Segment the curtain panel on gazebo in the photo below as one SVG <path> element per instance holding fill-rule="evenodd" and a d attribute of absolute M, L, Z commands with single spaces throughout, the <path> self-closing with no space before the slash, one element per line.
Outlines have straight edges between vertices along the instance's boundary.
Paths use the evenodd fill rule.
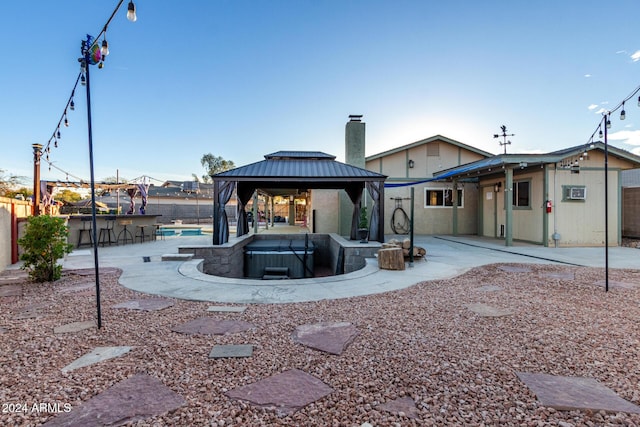
<path fill-rule="evenodd" d="M 372 199 L 373 203 L 371 211 L 371 217 L 369 227 L 369 240 L 376 241 L 383 241 L 378 239 L 383 236 L 380 236 L 380 207 L 381 187 L 383 186 L 383 182 L 379 181 L 371 181 L 366 183 L 366 187 Z"/>
<path fill-rule="evenodd" d="M 215 199 L 214 214 L 214 244 L 222 244 L 228 242 L 229 236 L 229 226 L 225 208 L 233 193 L 235 186 L 235 181 L 220 181 L 216 186 L 214 195 Z"/>

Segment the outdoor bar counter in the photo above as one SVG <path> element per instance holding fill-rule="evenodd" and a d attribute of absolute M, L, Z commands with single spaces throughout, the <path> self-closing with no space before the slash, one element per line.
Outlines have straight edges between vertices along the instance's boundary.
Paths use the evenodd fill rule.
<path fill-rule="evenodd" d="M 143 240 L 135 236 L 140 234 L 140 226 L 144 227 L 145 241 L 149 241 L 155 238 L 157 219 L 160 215 L 141 215 L 137 214 L 129 215 L 112 215 L 98 214 L 96 217 L 96 237 L 101 246 L 109 246 L 109 234 L 111 234 L 111 245 L 115 245 L 119 236 L 121 241 L 117 244 L 126 244 L 139 243 Z M 78 244 L 82 247 L 91 247 L 91 242 L 89 236 L 91 233 L 84 231 L 80 237 L 81 230 L 88 230 L 92 227 L 92 215 L 70 215 L 64 216 L 67 220 L 69 229 L 69 236 L 68 241 L 75 247 L 79 247 Z M 109 222 L 113 228 L 113 233 L 104 230 L 101 237 L 101 229 L 106 229 Z M 123 237 L 126 234 L 127 238 L 126 243 Z M 123 232 L 126 224 L 127 233 Z"/>

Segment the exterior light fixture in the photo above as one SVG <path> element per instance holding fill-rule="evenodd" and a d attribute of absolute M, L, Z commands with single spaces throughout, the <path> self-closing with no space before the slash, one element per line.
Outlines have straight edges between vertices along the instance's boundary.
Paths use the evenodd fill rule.
<path fill-rule="evenodd" d="M 607 116 L 606 123 L 606 128 L 609 129 L 611 128 L 611 122 L 609 118 L 609 116 Z"/>
<path fill-rule="evenodd" d="M 624 101 L 622 104 L 622 110 L 620 114 L 620 120 L 625 120 L 626 116 L 626 115 L 624 107 Z"/>
<path fill-rule="evenodd" d="M 109 55 L 109 47 L 106 38 L 104 39 L 103 39 L 101 47 L 101 53 L 103 57 L 107 57 L 105 56 Z"/>
<path fill-rule="evenodd" d="M 495 193 L 499 193 L 501 186 L 501 182 L 497 182 L 499 183 L 494 184 L 494 191 Z"/>
<path fill-rule="evenodd" d="M 75 109 L 75 104 L 73 100 L 73 98 L 70 102 L 70 105 L 69 106 L 71 111 L 74 111 Z"/>
<path fill-rule="evenodd" d="M 411 158 L 408 162 L 408 167 L 410 168 L 414 168 L 415 164 L 415 163 Z"/>
<path fill-rule="evenodd" d="M 134 3 L 132 2 L 134 1 L 130 1 L 128 4 L 127 19 L 132 22 L 135 22 L 137 19 L 136 12 L 136 8 Z"/>
<path fill-rule="evenodd" d="M 601 128 L 599 131 L 599 135 L 598 133 L 600 139 L 604 138 L 603 137 L 603 132 Z"/>

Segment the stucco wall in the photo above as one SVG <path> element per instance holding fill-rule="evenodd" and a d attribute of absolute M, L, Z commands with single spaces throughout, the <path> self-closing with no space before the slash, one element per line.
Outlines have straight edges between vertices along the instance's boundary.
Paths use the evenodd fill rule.
<path fill-rule="evenodd" d="M 338 233 L 339 221 L 339 211 L 340 207 L 339 198 L 340 192 L 345 192 L 342 190 L 323 190 L 315 189 L 311 191 L 311 202 L 312 216 L 311 220 L 315 222 L 315 226 L 314 233 Z"/>
<path fill-rule="evenodd" d="M 31 215 L 31 205 L 29 202 L 0 197 L 0 271 L 4 270 L 7 266 L 11 264 L 12 242 L 12 234 L 11 230 L 12 226 L 12 210 L 17 219 L 24 219 Z"/>

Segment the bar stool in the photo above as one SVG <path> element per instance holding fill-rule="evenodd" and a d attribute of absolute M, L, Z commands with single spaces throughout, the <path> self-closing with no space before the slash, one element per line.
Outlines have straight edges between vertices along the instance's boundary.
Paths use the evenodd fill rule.
<path fill-rule="evenodd" d="M 112 243 L 118 244 L 117 239 L 115 234 L 114 227 L 116 216 L 110 215 L 105 217 L 105 226 L 100 228 L 99 237 L 99 243 L 103 246 L 107 243 L 110 247 Z"/>
<path fill-rule="evenodd" d="M 91 245 L 93 244 L 92 221 L 92 217 L 82 217 L 81 220 L 83 226 L 79 230 L 77 247 L 79 248 L 84 245 Z M 88 234 L 89 238 L 89 242 L 83 242 L 83 236 Z M 88 223 L 88 228 L 86 227 Z"/>
<path fill-rule="evenodd" d="M 143 243 L 145 240 L 146 235 L 145 234 L 145 228 L 148 226 L 146 225 L 138 225 L 137 224 L 136 229 L 135 239 L 140 239 L 140 243 Z"/>
<path fill-rule="evenodd" d="M 125 246 L 129 240 L 132 243 L 134 243 L 134 239 L 132 234 L 131 233 L 127 228 L 128 225 L 132 225 L 133 220 L 128 219 L 130 220 L 120 220 L 119 223 L 123 228 L 118 235 L 117 240 L 118 244 L 119 244 L 121 240 Z"/>
<path fill-rule="evenodd" d="M 159 236 L 161 240 L 165 240 L 165 237 L 162 228 L 161 229 L 162 224 L 159 224 L 157 223 L 153 225 L 155 229 L 154 228 L 153 240 L 157 240 Z"/>

